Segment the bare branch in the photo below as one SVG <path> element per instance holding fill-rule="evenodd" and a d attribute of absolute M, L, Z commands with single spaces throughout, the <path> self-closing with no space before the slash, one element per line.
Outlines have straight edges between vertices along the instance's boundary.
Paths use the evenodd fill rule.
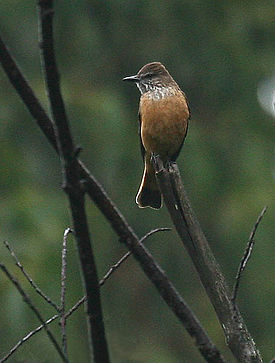
<path fill-rule="evenodd" d="M 102 287 L 111 276 L 121 265 L 123 263 L 132 255 L 131 251 L 128 251 L 127 253 L 120 258 L 120 260 L 110 267 L 106 274 L 105 274 L 99 282 L 100 287 Z M 85 302 L 87 296 L 83 296 L 65 315 L 66 319 Z M 142 237 L 140 241 L 143 242 L 149 237 L 153 234 L 163 231 L 169 231 L 172 229 L 168 228 L 158 228 L 153 230 L 152 230 Z"/>
<path fill-rule="evenodd" d="M 85 183 L 86 190 L 89 196 L 97 206 L 108 221 L 121 240 L 125 243 L 145 273 L 160 293 L 160 294 L 170 308 L 186 328 L 188 318 L 181 309 L 182 299 L 157 263 L 156 264 L 151 255 L 140 242 L 134 231 L 100 184 L 81 161 L 78 161 L 79 172 Z M 207 336 L 203 339 L 206 334 L 204 330 L 201 337 L 201 333 L 197 334 L 196 329 L 192 329 L 192 334 L 195 338 L 196 345 L 201 347 L 202 356 L 209 357 L 213 356 L 221 357 L 220 353 Z M 23 80 L 26 81 L 13 60 L 9 67 L 4 68 L 16 90 L 21 95 L 24 91 L 24 84 Z M 37 123 L 53 146 L 52 137 L 53 129 L 52 122 L 47 116 L 46 118 L 40 117 Z M 22 98 L 28 108 L 31 112 L 34 102 L 35 108 L 42 112 L 44 111 L 35 97 L 31 97 L 30 101 Z M 8 52 L 6 47 L 1 47 L 0 41 L 0 59 L 11 57 Z M 19 85 L 13 77 L 13 70 L 20 80 Z M 201 332 L 202 327 L 198 326 L 198 331 Z M 205 345 L 208 349 L 202 349 Z"/>
<path fill-rule="evenodd" d="M 229 346 L 232 352 L 239 362 L 251 363 L 262 362 L 260 355 L 237 307 L 233 306 L 228 286 L 222 273 L 219 265 L 214 256 L 192 209 L 182 182 L 176 162 L 169 165 L 169 172 L 164 166 L 159 156 L 153 157 L 153 161 L 157 177 L 165 203 L 178 233 L 196 268 L 202 283 L 215 310 L 219 319 Z"/>
<path fill-rule="evenodd" d="M 91 244 L 85 208 L 84 194 L 80 183 L 80 179 L 78 163 L 75 154 L 75 149 L 71 134 L 63 100 L 60 88 L 59 76 L 55 57 L 53 33 L 53 17 L 54 13 L 52 0 L 39 0 L 38 4 L 40 23 L 40 29 L 42 57 L 44 65 L 45 76 L 49 99 L 55 127 L 55 133 L 60 156 L 63 177 L 64 189 L 68 196 L 80 260 L 87 298 L 87 308 L 88 324 L 90 335 L 90 342 L 93 347 L 93 353 L 95 362 L 105 363 L 109 362 L 109 353 L 105 333 L 96 266 Z"/>
<path fill-rule="evenodd" d="M 223 358 L 217 349 L 208 339 L 204 340 L 203 330 L 201 333 L 201 326 L 198 332 L 196 325 L 197 324 L 193 325 L 193 321 L 187 318 L 185 325 L 189 325 L 190 327 L 188 331 L 194 329 L 193 334 L 189 334 L 196 337 L 197 345 L 201 347 L 200 350 L 206 361 L 214 363 L 220 363 L 225 362 Z M 103 278 L 102 278 L 99 283 L 101 287 L 118 268 L 131 254 L 130 250 L 115 264 L 110 267 L 110 268 Z M 40 325 L 17 343 L 3 359 L 10 357 L 20 346 L 43 328 L 43 325 Z M 64 316 L 65 320 L 74 313 L 86 300 L 86 296 L 83 296 Z M 140 241 L 143 242 L 150 236 L 155 233 L 161 231 L 169 231 L 171 228 L 159 228 L 151 231 L 146 234 Z M 45 324 L 50 324 L 60 316 L 56 315 L 46 321 Z M 192 319 L 196 319 L 195 315 Z M 193 314 L 190 309 L 190 314 Z"/>
<path fill-rule="evenodd" d="M 239 266 L 235 280 L 235 283 L 233 288 L 232 299 L 233 303 L 235 304 L 237 296 L 240 281 L 242 274 L 242 273 L 245 269 L 248 261 L 251 256 L 252 251 L 255 243 L 254 237 L 258 227 L 267 209 L 267 206 L 265 206 L 258 217 L 256 221 L 250 234 L 248 242 Z"/>
<path fill-rule="evenodd" d="M 58 343 L 46 324 L 37 308 L 35 306 L 32 302 L 30 298 L 25 292 L 21 285 L 20 284 L 15 278 L 7 269 L 4 264 L 0 264 L 0 267 L 4 273 L 5 273 L 8 278 L 14 285 L 18 291 L 21 295 L 23 299 L 35 314 L 45 330 L 50 340 L 53 344 L 55 348 L 63 362 L 68 362 L 67 358 L 64 355 Z"/>
<path fill-rule="evenodd" d="M 59 312 L 59 308 L 56 303 L 47 296 L 37 285 L 26 271 L 21 263 L 15 254 L 15 253 L 7 241 L 4 241 L 4 245 L 6 246 L 9 251 L 11 255 L 14 259 L 16 264 L 16 266 L 18 266 L 27 280 L 37 293 L 48 303 L 54 307 L 57 312 Z"/>
<path fill-rule="evenodd" d="M 0 363 L 4 362 L 24 343 L 37 333 L 43 329 L 44 325 L 40 325 L 40 326 L 33 330 L 20 340 L 9 352 L 9 353 L 0 360 Z M 108 272 L 104 276 L 99 282 L 99 286 L 103 286 L 105 283 L 111 276 L 119 267 L 122 263 L 126 261 L 131 254 L 130 250 L 116 263 L 109 268 Z M 66 279 L 66 272 L 64 272 L 65 267 L 66 255 L 67 248 L 66 247 L 68 234 L 72 232 L 71 228 L 67 228 L 64 233 L 62 255 L 62 271 L 61 276 L 62 274 L 61 280 Z M 64 320 L 68 319 L 86 300 L 86 296 L 84 296 L 71 308 L 69 310 L 66 314 L 62 315 Z M 149 237 L 153 234 L 162 231 L 170 231 L 172 228 L 158 228 L 149 232 L 143 237 L 141 238 L 141 242 L 143 242 Z M 46 325 L 49 325 L 60 316 L 56 314 L 45 322 Z M 65 304 L 61 302 L 61 306 L 65 308 Z M 65 301 L 64 297 L 60 300 Z M 14 252 L 12 251 L 14 256 L 15 256 Z M 61 294 L 64 294 L 64 290 Z M 8 247 L 10 251 L 10 247 Z M 63 310 L 62 308 L 59 310 Z"/>
<path fill-rule="evenodd" d="M 61 319 L 60 319 L 62 338 L 62 345 L 64 354 L 67 358 L 67 346 L 66 325 L 65 311 L 66 301 L 66 283 L 67 261 L 67 239 L 69 234 L 73 232 L 70 228 L 67 228 L 64 233 L 62 251 L 62 257 L 61 278 L 61 296 L 60 301 L 60 315 Z"/>
<path fill-rule="evenodd" d="M 109 222 L 115 231 L 120 236 L 120 240 L 125 243 L 147 276 L 151 281 L 159 292 L 163 299 L 185 327 L 188 332 L 194 339 L 199 350 L 206 360 L 217 357 L 217 362 L 223 359 L 216 347 L 213 344 L 203 329 L 198 323 L 195 317 L 177 291 L 158 264 L 154 260 L 150 253 L 140 242 L 138 238 L 123 216 L 100 185 L 80 161 L 80 165 L 83 167 L 82 172 L 85 179 L 85 184 L 87 192 Z M 192 316 L 192 319 L 189 318 L 189 312 Z M 193 325 L 193 328 L 189 328 Z"/>
<path fill-rule="evenodd" d="M 132 251 L 128 251 L 120 260 L 113 265 L 111 267 L 101 280 L 99 281 L 100 286 L 103 286 L 106 281 L 116 269 L 118 269 L 123 262 L 127 260 L 126 259 L 132 255 Z M 169 231 L 172 229 L 170 228 L 158 228 L 153 230 L 152 230 L 145 235 L 145 236 L 141 238 L 140 242 L 142 243 L 149 237 L 153 234 L 162 231 Z"/>

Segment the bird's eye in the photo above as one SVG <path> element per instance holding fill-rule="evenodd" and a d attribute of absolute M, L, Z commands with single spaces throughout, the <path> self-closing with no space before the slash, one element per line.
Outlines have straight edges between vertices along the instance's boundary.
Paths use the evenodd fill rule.
<path fill-rule="evenodd" d="M 143 78 L 148 79 L 152 78 L 153 74 L 154 73 L 149 72 L 145 74 L 144 74 Z"/>

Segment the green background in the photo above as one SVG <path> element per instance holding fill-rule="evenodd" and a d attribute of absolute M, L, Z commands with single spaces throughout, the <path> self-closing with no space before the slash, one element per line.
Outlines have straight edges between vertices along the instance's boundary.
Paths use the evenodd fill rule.
<path fill-rule="evenodd" d="M 188 96 L 192 115 L 187 139 L 177 162 L 192 204 L 214 252 L 231 286 L 251 229 L 263 207 L 268 204 L 269 209 L 257 232 L 255 250 L 241 281 L 238 302 L 249 329 L 266 362 L 275 355 L 274 288 L 274 115 L 270 104 L 274 88 L 274 5 L 272 1 L 232 1 L 228 2 L 163 0 L 60 1 L 56 3 L 55 32 L 57 59 L 61 75 L 62 89 L 76 145 L 83 147 L 81 158 L 104 187 L 140 237 L 153 228 L 172 226 L 167 211 L 139 210 L 134 201 L 143 169 L 139 146 L 137 114 L 139 93 L 135 86 L 123 83 L 122 78 L 136 73 L 141 66 L 152 61 L 162 61 Z M 32 277 L 49 296 L 59 302 L 61 248 L 64 229 L 71 225 L 67 199 L 61 188 L 60 166 L 58 159 L 1 70 L 0 75 L 0 134 L 1 150 L 0 173 L 0 240 L 9 242 Z M 108 341 L 113 362 L 199 362 L 203 361 L 183 327 L 168 309 L 135 261 L 131 257 L 102 288 L 102 300 Z M 145 243 L 200 320 L 229 362 L 235 361 L 225 345 L 223 334 L 196 273 L 176 233 L 172 231 L 154 235 Z M 48 106 L 40 64 L 35 1 L 0 1 L 0 32 L 46 110 Z M 0 274 L 0 356 L 4 355 L 18 340 L 38 325 L 37 319 L 5 276 Z M 94 204 L 87 199 L 89 224 L 100 278 L 126 250 Z M 11 362 L 58 362 L 59 358 L 44 332 L 39 332 L 12 357 Z M 86 324 L 82 308 L 68 320 L 69 354 L 73 362 L 88 362 Z M 83 294 L 75 243 L 70 236 L 68 256 L 68 308 Z M 46 318 L 55 314 L 31 289 L 17 270 L 3 244 L 0 248 L 1 260 L 20 280 Z M 58 336 L 60 327 L 56 324 L 51 328 Z M 259 99 L 268 106 L 265 111 L 261 106 Z"/>

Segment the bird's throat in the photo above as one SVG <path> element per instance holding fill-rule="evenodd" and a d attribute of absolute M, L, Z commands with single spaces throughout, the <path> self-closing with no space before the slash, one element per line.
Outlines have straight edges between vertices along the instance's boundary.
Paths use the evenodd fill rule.
<path fill-rule="evenodd" d="M 177 89 L 174 88 L 176 87 L 164 86 L 158 86 L 148 87 L 147 91 L 137 85 L 142 95 L 146 96 L 146 98 L 156 100 L 156 101 L 161 100 L 167 97 L 175 96 Z"/>

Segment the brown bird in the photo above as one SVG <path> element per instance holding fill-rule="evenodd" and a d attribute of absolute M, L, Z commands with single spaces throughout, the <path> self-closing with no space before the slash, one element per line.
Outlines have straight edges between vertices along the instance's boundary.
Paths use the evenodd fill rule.
<path fill-rule="evenodd" d="M 154 168 L 151 162 L 151 154 L 159 155 L 163 162 L 166 163 L 175 161 L 182 147 L 187 131 L 190 114 L 188 103 L 185 95 L 164 66 L 158 62 L 153 62 L 142 67 L 136 75 L 123 78 L 124 81 L 130 81 L 136 84 L 141 93 L 139 108 L 141 150 L 145 166 L 141 184 L 136 197 L 136 202 L 140 208 L 148 207 L 159 209 L 162 205 L 162 197 L 156 180 Z"/>

